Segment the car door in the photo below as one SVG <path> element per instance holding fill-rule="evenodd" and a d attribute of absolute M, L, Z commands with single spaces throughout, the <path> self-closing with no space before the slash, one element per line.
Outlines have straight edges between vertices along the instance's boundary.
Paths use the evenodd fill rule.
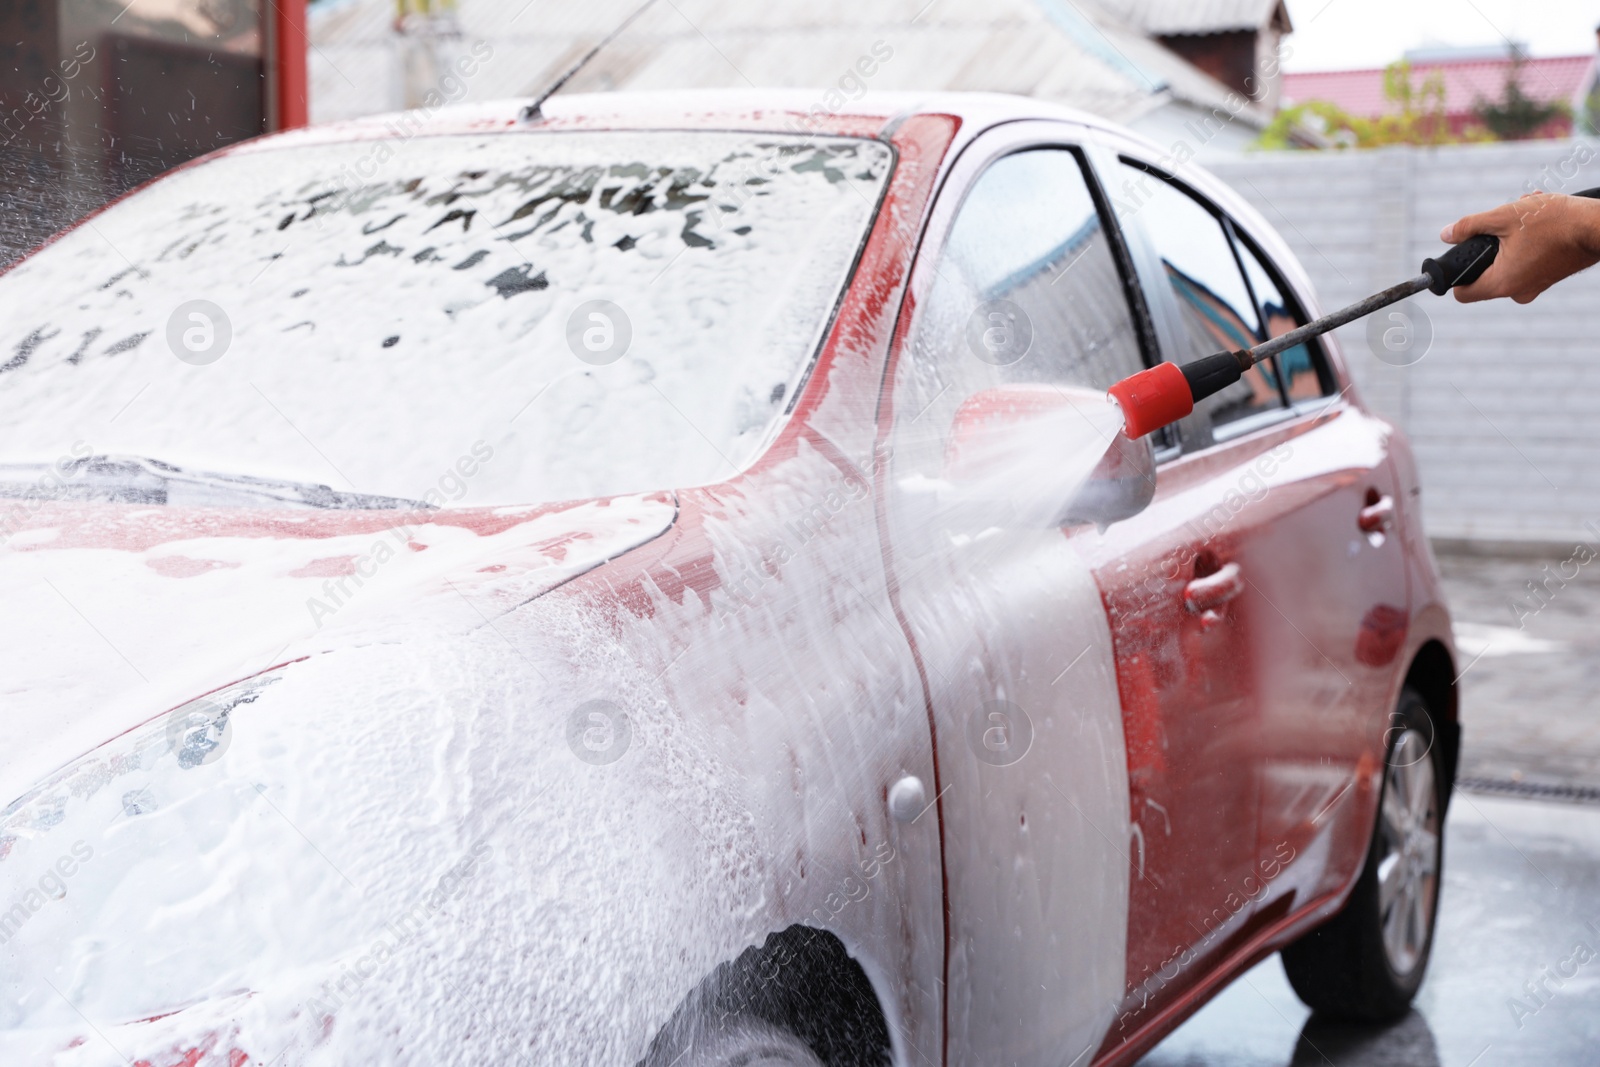
<path fill-rule="evenodd" d="M 1276 647 L 1263 658 L 1265 709 L 1262 725 L 1261 907 L 1270 915 L 1301 907 L 1349 885 L 1363 863 L 1392 709 L 1405 664 L 1399 660 L 1410 616 L 1410 590 L 1396 503 L 1399 481 L 1389 447 L 1394 428 L 1351 401 L 1319 345 L 1300 345 L 1280 355 L 1283 391 L 1294 415 L 1281 430 L 1278 492 L 1290 505 L 1276 522 L 1273 537 L 1259 546 L 1259 590 L 1281 618 L 1273 630 Z M 1281 270 L 1243 228 L 1233 224 L 1234 242 L 1270 337 L 1280 334 L 1308 320 Z"/>
<path fill-rule="evenodd" d="M 1104 1052 L 1132 1040 L 1215 971 L 1252 936 L 1258 871 L 1261 788 L 1258 737 L 1264 710 L 1253 664 L 1257 632 L 1270 623 L 1249 595 L 1249 576 L 1235 548 L 1271 526 L 1256 479 L 1210 445 L 1207 410 L 1180 425 L 1162 456 L 1155 499 L 1144 512 L 1103 532 L 1086 529 L 1074 539 L 1103 591 L 1113 636 L 1125 733 L 1130 796 L 1127 982 Z M 1151 306 L 1163 357 L 1185 363 L 1201 346 L 1208 352 L 1245 343 L 1256 328 L 1249 293 L 1220 220 L 1161 198 L 1167 189 L 1141 188 L 1149 175 L 1129 170 L 1115 156 L 1094 153 Z M 1283 406 L 1273 368 L 1267 365 L 1213 402 L 1241 419 L 1268 419 Z M 1151 239 L 1172 231 L 1177 239 L 1167 246 Z"/>
<path fill-rule="evenodd" d="M 1390 429 L 1351 401 L 1317 344 L 1293 348 L 1203 404 L 1183 437 L 1184 457 L 1163 470 L 1163 492 L 1141 521 L 1161 524 L 1160 549 L 1116 573 L 1101 570 L 1114 594 L 1113 624 L 1123 668 L 1135 831 L 1162 886 L 1135 882 L 1130 925 L 1137 929 L 1148 905 L 1150 928 L 1168 935 L 1130 951 L 1130 1020 L 1149 1019 L 1176 996 L 1184 968 L 1224 967 L 1242 958 L 1278 922 L 1354 875 L 1365 839 L 1387 704 L 1406 614 L 1404 558 L 1391 530 L 1395 484 L 1386 444 Z M 1301 306 L 1257 242 L 1211 200 L 1138 158 L 1107 159 L 1127 197 L 1116 202 L 1176 362 L 1255 343 L 1305 321 Z M 1160 860 L 1164 841 L 1191 839 L 1207 826 L 1233 860 L 1229 879 L 1214 858 L 1195 865 L 1173 848 L 1171 870 Z M 1206 691 L 1213 719 L 1199 723 L 1187 720 L 1196 691 Z M 1256 792 L 1253 822 L 1243 821 L 1245 790 Z M 1254 861 L 1240 868 L 1236 858 L 1245 849 Z"/>
<path fill-rule="evenodd" d="M 1127 885 L 1127 790 L 1115 667 L 1103 603 L 1092 576 L 1055 514 L 1072 483 L 1104 453 L 1117 428 L 1102 395 L 1105 386 L 1141 368 L 1145 317 L 1129 302 L 1131 271 L 1065 124 L 1028 122 L 978 138 L 955 164 L 933 213 L 901 320 L 884 396 L 883 446 L 887 471 L 881 503 L 895 608 L 925 675 L 939 774 L 937 797 L 946 856 L 948 1057 L 950 1063 L 1057 1064 L 1097 1048 L 1123 994 Z M 999 455 L 971 449 L 981 427 L 994 429 Z"/>

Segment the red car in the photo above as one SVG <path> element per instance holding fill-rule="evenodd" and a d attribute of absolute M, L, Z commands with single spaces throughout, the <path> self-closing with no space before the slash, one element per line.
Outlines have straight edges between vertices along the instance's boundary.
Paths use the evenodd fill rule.
<path fill-rule="evenodd" d="M 1377 1021 L 1404 1012 L 1428 963 L 1440 877 L 1440 828 L 1459 748 L 1451 628 L 1417 507 L 1418 475 L 1404 436 L 1365 407 L 1332 338 L 1287 352 L 1155 439 L 1128 442 L 1103 390 L 1136 370 L 1265 339 L 1317 313 L 1305 273 L 1257 213 L 1191 164 L 1088 116 L 1001 96 L 869 97 L 838 111 L 799 94 L 559 97 L 531 117 L 518 102 L 356 122 L 262 138 L 175 170 L 85 221 L 0 277 L 0 519 L 6 740 L 0 760 L 0 1063 L 89 1064 L 1130 1064 L 1246 967 L 1279 950 L 1294 987 L 1318 1011 Z"/>

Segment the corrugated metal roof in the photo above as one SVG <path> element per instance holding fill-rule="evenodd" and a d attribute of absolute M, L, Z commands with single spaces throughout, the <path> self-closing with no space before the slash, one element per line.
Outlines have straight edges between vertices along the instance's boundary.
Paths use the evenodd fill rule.
<path fill-rule="evenodd" d="M 569 84 L 570 91 L 641 90 L 759 86 L 853 90 L 860 81 L 873 90 L 987 90 L 1017 93 L 1072 106 L 1126 122 L 1173 98 L 1207 109 L 1228 107 L 1229 90 L 1146 35 L 1088 0 L 775 0 L 757 5 L 741 0 L 675 0 L 652 8 Z M 494 54 L 470 80 L 463 100 L 534 94 L 631 12 L 638 0 L 458 0 L 463 42 L 486 41 Z M 312 8 L 313 109 L 317 119 L 345 117 L 396 108 L 392 57 L 384 77 L 373 76 L 394 47 L 393 0 L 337 0 Z M 1250 106 L 1238 115 L 1243 124 L 1259 129 L 1267 116 Z M 874 47 L 891 55 L 873 61 Z M 856 70 L 865 57 L 870 77 Z"/>
<path fill-rule="evenodd" d="M 1357 116 L 1376 117 L 1398 110 L 1383 94 L 1384 71 L 1380 69 L 1285 74 L 1282 89 L 1286 102 L 1329 101 Z M 1445 111 L 1452 115 L 1471 113 L 1479 101 L 1500 99 L 1511 64 L 1508 58 L 1494 60 L 1477 59 L 1460 61 L 1416 63 L 1411 66 L 1414 85 L 1434 72 L 1442 73 L 1445 85 Z M 1595 56 L 1578 56 L 1528 59 L 1523 66 L 1519 84 L 1526 95 L 1540 102 L 1569 101 L 1594 78 Z"/>
<path fill-rule="evenodd" d="M 1284 0 L 1100 0 L 1103 4 L 1131 25 L 1152 34 L 1163 35 L 1207 34 L 1235 30 L 1260 30 L 1278 19 L 1281 32 L 1290 32 L 1292 28 Z"/>

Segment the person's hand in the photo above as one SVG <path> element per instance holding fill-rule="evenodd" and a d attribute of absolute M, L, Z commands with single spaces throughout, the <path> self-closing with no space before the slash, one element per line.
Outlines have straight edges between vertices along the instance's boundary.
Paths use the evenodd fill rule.
<path fill-rule="evenodd" d="M 1537 191 L 1493 210 L 1464 217 L 1443 229 L 1441 239 L 1453 245 L 1478 234 L 1493 234 L 1501 240 L 1497 255 L 1491 266 L 1473 284 L 1453 290 L 1458 301 L 1471 302 L 1509 296 L 1518 303 L 1530 302 L 1555 283 L 1600 261 L 1600 200 Z"/>

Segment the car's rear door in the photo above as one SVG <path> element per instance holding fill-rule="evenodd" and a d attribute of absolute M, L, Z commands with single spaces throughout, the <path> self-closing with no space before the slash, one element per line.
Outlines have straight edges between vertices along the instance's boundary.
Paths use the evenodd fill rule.
<path fill-rule="evenodd" d="M 1183 433 L 1184 458 L 1163 471 L 1163 489 L 1173 491 L 1172 534 L 1153 565 L 1135 566 L 1134 587 L 1106 575 L 1143 625 L 1123 627 L 1112 612 L 1125 686 L 1135 819 L 1159 878 L 1186 888 L 1179 900 L 1143 883 L 1135 885 L 1133 912 L 1141 914 L 1141 891 L 1169 903 L 1152 921 L 1171 934 L 1164 959 L 1158 942 L 1140 959 L 1130 946 L 1130 1017 L 1150 1018 L 1174 999 L 1174 977 L 1186 967 L 1223 966 L 1242 957 L 1282 919 L 1355 873 L 1370 825 L 1371 794 L 1408 606 L 1402 548 L 1390 531 L 1396 487 L 1387 449 L 1390 428 L 1355 405 L 1318 344 L 1293 348 L 1202 406 Z M 1305 320 L 1301 305 L 1258 241 L 1201 192 L 1132 154 L 1095 160 L 1116 173 L 1117 209 L 1146 273 L 1146 287 L 1177 362 L 1255 343 Z M 1216 881 L 1210 864 L 1162 869 L 1159 843 L 1167 832 L 1198 834 L 1206 823 L 1230 849 L 1248 835 L 1255 862 L 1234 881 Z M 1186 723 L 1183 691 L 1200 676 L 1217 689 L 1219 716 L 1210 724 Z M 1257 819 L 1248 831 L 1234 819 L 1243 804 L 1216 783 L 1228 778 L 1257 791 Z M 1179 682 L 1163 662 L 1195 673 Z M 1152 971 L 1138 986 L 1135 962 Z"/>
<path fill-rule="evenodd" d="M 1403 536 L 1398 524 L 1399 481 L 1390 448 L 1394 428 L 1358 406 L 1321 345 L 1299 346 L 1281 355 L 1284 389 L 1293 416 L 1281 430 L 1281 485 L 1293 506 L 1278 520 L 1258 582 L 1282 616 L 1273 634 L 1276 646 L 1265 659 L 1264 694 L 1268 697 L 1261 741 L 1263 798 L 1260 846 L 1263 882 L 1262 909 L 1271 914 L 1297 909 L 1348 884 L 1360 868 L 1372 823 L 1381 760 L 1402 671 L 1411 602 Z M 1274 337 L 1308 320 L 1282 269 L 1239 222 L 1229 221 L 1268 335 Z"/>
<path fill-rule="evenodd" d="M 1052 122 L 1005 126 L 977 139 L 953 166 L 932 216 L 897 334 L 881 420 L 887 471 L 881 503 L 895 608 L 922 666 L 935 730 L 948 905 L 948 1063 L 1056 1064 L 1093 1053 L 1122 995 L 1127 882 L 1127 790 L 1114 662 L 1103 604 L 1091 574 L 1071 544 L 1075 531 L 1054 526 L 1030 505 L 1064 503 L 1049 497 L 1062 465 L 1103 453 L 1114 431 L 1077 423 L 1067 398 L 1088 396 L 1141 367 L 1145 317 L 1129 302 L 1131 271 L 1074 144 L 1079 128 Z M 1024 410 L 1055 410 L 1067 418 L 1062 438 L 1019 439 L 1015 452 L 975 473 L 959 463 L 965 430 L 992 418 L 1001 426 Z"/>

